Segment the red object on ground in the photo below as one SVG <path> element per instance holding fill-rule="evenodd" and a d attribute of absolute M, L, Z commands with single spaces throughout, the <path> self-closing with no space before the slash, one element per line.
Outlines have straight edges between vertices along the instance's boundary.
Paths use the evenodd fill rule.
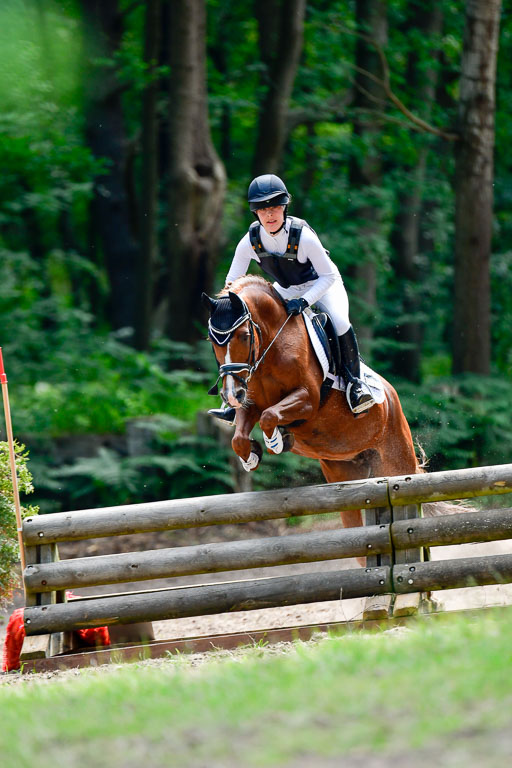
<path fill-rule="evenodd" d="M 25 635 L 23 614 L 25 609 L 19 608 L 14 611 L 10 617 L 7 627 L 3 650 L 2 672 L 20 669 L 20 655 Z"/>
<path fill-rule="evenodd" d="M 10 617 L 7 627 L 3 650 L 2 669 L 3 672 L 16 670 L 20 669 L 20 656 L 25 636 L 24 621 L 24 608 L 19 608 L 14 611 Z M 106 646 L 110 645 L 110 640 L 108 627 L 104 627 L 76 630 L 79 636 L 81 641 L 87 645 L 96 646 Z"/>

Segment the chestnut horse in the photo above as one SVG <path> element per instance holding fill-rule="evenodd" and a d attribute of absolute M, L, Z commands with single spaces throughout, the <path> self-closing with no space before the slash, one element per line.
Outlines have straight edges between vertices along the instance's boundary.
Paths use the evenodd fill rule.
<path fill-rule="evenodd" d="M 258 421 L 269 446 L 280 432 L 285 432 L 285 441 L 294 453 L 319 460 L 326 482 L 345 481 L 381 476 L 422 472 L 416 457 L 410 430 L 395 389 L 382 378 L 386 399 L 355 418 L 348 406 L 345 392 L 332 388 L 322 404 L 320 390 L 323 378 L 322 370 L 310 341 L 302 316 L 287 316 L 283 300 L 264 278 L 248 275 L 236 280 L 215 299 L 203 295 L 203 300 L 210 312 L 209 335 L 219 367 L 223 400 L 236 408 L 236 427 L 231 446 L 247 468 L 255 469 L 262 454 L 261 449 L 249 435 Z M 341 512 L 343 526 L 349 527 L 362 525 L 361 511 Z"/>

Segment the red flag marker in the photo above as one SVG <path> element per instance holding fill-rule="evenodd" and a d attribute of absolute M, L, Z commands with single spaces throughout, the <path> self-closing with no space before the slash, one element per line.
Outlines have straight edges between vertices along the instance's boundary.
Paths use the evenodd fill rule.
<path fill-rule="evenodd" d="M 22 572 L 25 570 L 26 564 L 25 552 L 22 535 L 22 525 L 21 510 L 18 487 L 14 445 L 10 409 L 8 393 L 7 378 L 4 368 L 2 349 L 0 346 L 0 381 L 2 390 L 6 428 L 8 443 L 13 492 L 19 546 Z"/>

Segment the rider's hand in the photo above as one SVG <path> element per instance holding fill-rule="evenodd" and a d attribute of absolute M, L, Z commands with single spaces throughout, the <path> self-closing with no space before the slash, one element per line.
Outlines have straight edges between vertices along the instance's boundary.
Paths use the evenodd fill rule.
<path fill-rule="evenodd" d="M 286 302 L 286 310 L 288 315 L 298 315 L 303 313 L 303 312 L 309 305 L 306 299 L 302 298 L 296 298 L 290 300 Z"/>

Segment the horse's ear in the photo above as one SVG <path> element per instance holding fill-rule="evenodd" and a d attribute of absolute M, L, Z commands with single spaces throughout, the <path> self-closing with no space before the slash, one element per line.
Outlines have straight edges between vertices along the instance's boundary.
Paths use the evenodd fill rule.
<path fill-rule="evenodd" d="M 202 303 L 204 307 L 208 310 L 211 315 L 219 303 L 217 300 L 213 299 L 203 292 L 201 298 Z"/>
<path fill-rule="evenodd" d="M 241 299 L 239 295 L 233 292 L 229 291 L 228 295 L 233 309 L 239 317 L 246 312 L 246 308 L 244 303 L 242 299 Z"/>

